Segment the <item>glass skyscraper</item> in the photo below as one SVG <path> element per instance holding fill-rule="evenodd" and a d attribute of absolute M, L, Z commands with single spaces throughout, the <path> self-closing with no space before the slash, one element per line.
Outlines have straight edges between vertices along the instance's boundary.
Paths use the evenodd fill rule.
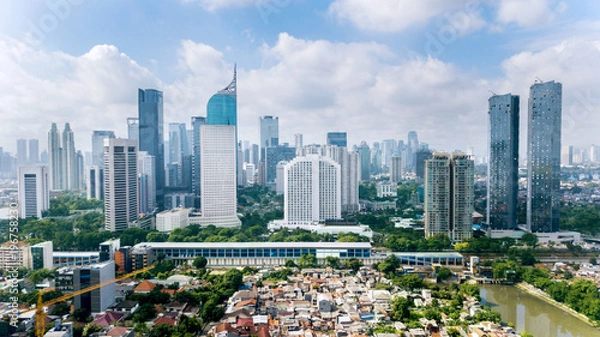
<path fill-rule="evenodd" d="M 518 166 L 519 128 L 519 96 L 507 94 L 505 95 L 495 95 L 489 98 L 489 132 L 490 140 L 488 174 L 487 223 L 494 229 L 513 229 L 517 227 Z"/>
<path fill-rule="evenodd" d="M 328 132 L 327 135 L 327 145 L 335 145 L 339 147 L 347 147 L 347 133 L 345 132 Z"/>
<path fill-rule="evenodd" d="M 237 134 L 237 102 L 236 79 L 236 70 L 234 67 L 234 77 L 230 84 L 225 88 L 219 91 L 210 98 L 207 104 L 207 125 L 231 125 L 236 126 L 236 136 Z"/>
<path fill-rule="evenodd" d="M 562 96 L 562 84 L 551 81 L 542 83 L 535 83 L 530 87 L 528 125 L 528 156 L 527 167 L 528 171 L 527 188 L 527 227 L 534 232 L 555 232 L 559 230 L 560 207 L 560 176 L 561 142 Z"/>
<path fill-rule="evenodd" d="M 163 106 L 163 92 L 153 89 L 138 89 L 138 115 L 139 122 L 138 126 L 139 146 L 139 151 L 145 151 L 150 155 L 155 157 L 156 198 L 159 210 L 163 210 L 165 178 L 164 165 Z"/>

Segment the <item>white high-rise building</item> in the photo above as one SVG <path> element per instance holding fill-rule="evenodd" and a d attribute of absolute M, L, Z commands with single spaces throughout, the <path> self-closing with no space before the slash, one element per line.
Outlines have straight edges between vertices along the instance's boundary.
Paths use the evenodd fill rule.
<path fill-rule="evenodd" d="M 360 171 L 360 160 L 357 152 L 348 152 L 346 147 L 340 147 L 333 145 L 326 145 L 320 148 L 322 155 L 330 158 L 337 162 L 340 166 L 340 178 L 341 200 L 342 211 L 358 211 L 359 207 L 358 194 L 358 188 L 360 181 L 360 176 L 356 174 Z"/>
<path fill-rule="evenodd" d="M 390 157 L 390 181 L 393 183 L 397 184 L 402 178 L 402 157 L 397 155 L 394 155 Z"/>
<path fill-rule="evenodd" d="M 462 153 L 454 153 L 450 156 L 446 153 L 434 153 L 432 158 L 426 161 L 425 184 L 425 233 L 427 237 L 439 234 L 445 234 L 454 242 L 466 240 L 472 237 L 472 215 L 474 211 L 474 162 L 470 157 Z"/>
<path fill-rule="evenodd" d="M 49 188 L 52 190 L 63 190 L 62 173 L 62 152 L 60 136 L 56 123 L 52 123 L 51 129 L 48 134 L 48 153 L 49 171 Z"/>
<path fill-rule="evenodd" d="M 203 225 L 214 225 L 218 227 L 238 227 L 242 225 L 237 215 L 236 167 L 237 162 L 236 129 L 234 125 L 201 125 L 201 150 L 201 168 L 200 172 L 201 178 L 201 202 L 202 218 L 198 221 Z"/>
<path fill-rule="evenodd" d="M 19 216 L 23 218 L 33 217 L 40 218 L 42 217 L 42 211 L 49 209 L 49 197 L 48 174 L 47 166 L 22 166 L 18 168 L 18 194 Z"/>
<path fill-rule="evenodd" d="M 114 231 L 122 231 L 132 226 L 137 226 L 138 222 L 138 188 L 137 155 L 137 141 L 133 140 L 118 138 L 105 138 L 104 159 L 104 192 L 105 214 L 105 226 L 107 230 Z"/>
<path fill-rule="evenodd" d="M 284 222 L 289 226 L 296 226 L 309 225 L 321 221 L 341 218 L 341 172 L 340 165 L 331 158 L 317 155 L 310 154 L 302 157 L 297 157 L 286 165 L 284 173 Z"/>
<path fill-rule="evenodd" d="M 63 177 L 64 189 L 69 190 L 75 190 L 79 188 L 79 182 L 77 162 L 77 153 L 75 149 L 74 140 L 74 135 L 70 127 L 70 123 L 66 123 L 63 131 L 62 138 L 63 169 L 62 172 Z"/>

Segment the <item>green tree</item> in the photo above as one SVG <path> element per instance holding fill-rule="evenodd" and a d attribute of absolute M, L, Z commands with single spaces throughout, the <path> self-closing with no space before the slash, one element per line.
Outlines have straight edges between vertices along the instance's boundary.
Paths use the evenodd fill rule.
<path fill-rule="evenodd" d="M 401 296 L 397 296 L 392 302 L 391 318 L 396 321 L 403 321 L 410 317 L 410 309 L 412 305 L 415 305 L 413 301 L 408 299 Z"/>
<path fill-rule="evenodd" d="M 147 321 L 155 317 L 156 315 L 156 309 L 154 305 L 150 303 L 146 303 L 141 305 L 140 306 L 133 315 L 133 321 L 137 323 L 142 323 Z"/>
<path fill-rule="evenodd" d="M 398 278 L 394 278 L 393 283 L 394 281 L 394 284 L 406 290 L 411 291 L 426 288 L 426 284 L 425 283 L 418 275 L 414 274 L 408 274 Z"/>
<path fill-rule="evenodd" d="M 442 281 L 446 280 L 451 277 L 453 273 L 449 268 L 443 267 L 439 269 L 439 270 L 437 273 L 437 279 L 438 281 Z"/>
<path fill-rule="evenodd" d="M 355 273 L 362 267 L 362 263 L 359 259 L 353 258 L 349 258 L 351 259 L 344 260 L 343 265 L 344 268 L 350 269 L 354 271 Z"/>
<path fill-rule="evenodd" d="M 528 246 L 532 248 L 533 248 L 537 247 L 538 243 L 538 236 L 532 233 L 526 233 L 521 237 L 521 241 Z"/>
<path fill-rule="evenodd" d="M 203 256 L 199 256 L 195 258 L 193 262 L 193 266 L 197 269 L 201 269 L 206 267 L 207 263 L 207 259 Z"/>
<path fill-rule="evenodd" d="M 298 261 L 298 267 L 301 269 L 308 268 L 312 268 L 317 266 L 317 259 L 315 255 L 311 254 L 302 254 Z"/>
<path fill-rule="evenodd" d="M 340 265 L 340 257 L 328 256 L 325 258 L 325 266 L 330 267 L 334 269 L 338 269 Z"/>

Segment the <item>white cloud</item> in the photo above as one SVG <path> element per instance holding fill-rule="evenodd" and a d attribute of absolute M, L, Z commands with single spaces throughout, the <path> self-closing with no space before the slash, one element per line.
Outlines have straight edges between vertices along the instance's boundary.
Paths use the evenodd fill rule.
<path fill-rule="evenodd" d="M 443 13 L 449 14 L 450 11 L 457 10 L 468 16 L 473 16 L 473 9 L 479 5 L 472 6 L 465 0 L 422 0 L 418 1 L 404 0 L 382 0 L 377 2 L 357 0 L 337 0 L 329 6 L 329 13 L 334 16 L 343 21 L 348 21 L 360 29 L 372 31 L 387 32 L 396 32 L 401 31 L 415 24 L 425 24 L 431 19 Z"/>
<path fill-rule="evenodd" d="M 497 21 L 504 24 L 515 23 L 522 27 L 529 27 L 543 25 L 551 23 L 555 19 L 556 15 L 566 10 L 566 3 L 563 1 L 556 3 L 556 1 L 550 0 L 502 0 L 498 6 Z"/>
<path fill-rule="evenodd" d="M 148 71 L 113 46 L 103 45 L 95 46 L 88 52 L 80 56 L 74 56 L 59 52 L 49 52 L 32 49 L 27 45 L 11 39 L 0 39 L 0 120 L 0 125 L 9 126 L 3 129 L 1 141 L 9 150 L 14 146 L 16 138 L 40 138 L 40 149 L 46 147 L 47 133 L 52 122 L 56 122 L 62 130 L 64 122 L 69 122 L 76 133 L 77 148 L 90 149 L 90 131 L 96 129 L 116 130 L 120 136 L 125 136 L 125 117 L 137 115 L 137 87 L 160 87 L 160 81 Z"/>

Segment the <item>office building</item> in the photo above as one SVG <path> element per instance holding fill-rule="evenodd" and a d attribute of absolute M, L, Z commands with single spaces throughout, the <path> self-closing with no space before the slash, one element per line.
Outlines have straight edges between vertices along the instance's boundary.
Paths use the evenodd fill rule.
<path fill-rule="evenodd" d="M 403 172 L 402 161 L 402 157 L 397 155 L 392 155 L 390 158 L 390 182 L 397 185 L 397 183 L 401 181 L 402 179 Z"/>
<path fill-rule="evenodd" d="M 600 146 L 592 144 L 590 147 L 590 152 L 589 156 L 591 164 L 592 163 L 599 163 L 600 161 Z"/>
<path fill-rule="evenodd" d="M 54 269 L 53 258 L 53 241 L 45 241 L 31 246 L 31 255 L 32 261 L 31 266 L 33 270 L 36 270 L 44 268 L 50 270 Z"/>
<path fill-rule="evenodd" d="M 137 117 L 128 117 L 127 120 L 127 138 L 130 139 L 135 140 L 139 140 L 139 118 Z"/>
<path fill-rule="evenodd" d="M 161 212 L 156 215 L 156 230 L 160 232 L 167 233 L 171 232 L 174 228 L 184 228 L 188 226 L 189 222 L 189 215 L 191 211 L 191 208 L 177 208 L 175 209 L 169 210 Z"/>
<path fill-rule="evenodd" d="M 472 238 L 472 217 L 474 210 L 474 162 L 470 157 L 462 153 L 454 153 L 450 156 L 446 153 L 434 153 L 431 159 L 426 161 L 424 220 L 426 238 L 439 234 L 446 234 L 454 243 Z"/>
<path fill-rule="evenodd" d="M 328 132 L 327 135 L 326 145 L 334 145 L 340 147 L 347 147 L 347 133 L 345 132 Z"/>
<path fill-rule="evenodd" d="M 341 174 L 340 165 L 331 158 L 312 154 L 301 157 L 296 157 L 287 164 L 284 171 L 284 222 L 289 226 L 301 226 L 327 220 L 341 218 Z"/>
<path fill-rule="evenodd" d="M 36 164 L 40 162 L 39 157 L 39 143 L 38 139 L 30 139 L 29 142 L 29 149 L 28 158 L 29 164 Z"/>
<path fill-rule="evenodd" d="M 565 166 L 569 166 L 574 164 L 574 147 L 571 145 L 563 145 L 561 149 L 561 165 Z"/>
<path fill-rule="evenodd" d="M 425 175 L 425 170 L 426 162 L 427 160 L 432 158 L 432 152 L 428 149 L 423 149 L 423 148 L 418 151 L 417 152 L 415 156 L 415 173 L 416 177 L 420 179 L 424 179 Z"/>
<path fill-rule="evenodd" d="M 28 269 L 32 269 L 32 262 L 30 244 L 24 241 L 19 241 L 15 244 L 10 241 L 6 241 L 0 245 L 0 270 L 8 271 L 20 267 L 24 267 Z"/>
<path fill-rule="evenodd" d="M 199 116 L 193 116 L 191 121 L 192 125 L 192 130 L 193 134 L 192 138 L 192 193 L 198 196 L 200 195 L 201 187 L 200 171 L 201 163 L 201 146 L 200 142 L 201 136 L 200 137 L 201 125 L 206 125 L 206 118 Z"/>
<path fill-rule="evenodd" d="M 28 164 L 27 144 L 27 140 L 25 139 L 17 139 L 17 165 L 20 166 L 24 166 Z"/>
<path fill-rule="evenodd" d="M 298 156 L 299 155 L 298 151 L 303 148 L 303 135 L 299 133 L 295 134 L 294 135 L 294 141 L 295 147 L 297 151 Z"/>
<path fill-rule="evenodd" d="M 406 163 L 405 167 L 409 172 L 414 172 L 415 166 L 415 155 L 419 148 L 419 143 L 417 133 L 416 131 L 409 131 L 408 136 L 408 142 L 406 148 Z"/>
<path fill-rule="evenodd" d="M 362 141 L 359 147 L 358 151 L 360 158 L 360 163 L 361 181 L 365 182 L 369 182 L 371 178 L 371 153 L 370 149 L 368 145 L 365 141 Z"/>
<path fill-rule="evenodd" d="M 360 181 L 360 161 L 358 153 L 355 151 L 350 152 L 344 147 L 339 147 L 335 145 L 325 145 L 318 150 L 317 152 L 322 155 L 331 158 L 340 165 L 340 179 L 341 201 L 342 211 L 347 212 L 358 211 L 359 207 L 358 192 L 358 188 Z"/>
<path fill-rule="evenodd" d="M 279 146 L 279 122 L 278 117 L 270 116 L 259 116 L 260 126 L 260 158 L 263 159 L 265 158 L 265 149 L 269 147 Z"/>
<path fill-rule="evenodd" d="M 165 195 L 165 207 L 169 210 L 179 208 L 194 208 L 195 204 L 196 196 L 191 193 L 186 193 L 180 192 L 178 193 L 169 193 Z"/>
<path fill-rule="evenodd" d="M 79 184 L 79 180 L 77 160 L 77 154 L 74 142 L 74 135 L 69 123 L 66 123 L 62 136 L 62 159 L 63 163 L 62 168 L 62 172 L 63 188 L 66 190 L 77 190 L 80 188 Z"/>
<path fill-rule="evenodd" d="M 562 83 L 552 82 L 536 83 L 530 87 L 528 126 L 527 197 L 527 228 L 534 232 L 555 232 L 559 230 L 560 206 L 561 195 L 560 188 L 561 133 L 562 111 Z"/>
<path fill-rule="evenodd" d="M 115 134 L 114 131 L 102 130 L 94 130 L 92 134 L 92 165 L 103 166 L 104 162 L 104 139 L 109 138 L 115 138 Z"/>
<path fill-rule="evenodd" d="M 165 175 L 164 167 L 165 165 L 164 150 L 163 123 L 163 94 L 161 91 L 150 89 L 143 90 L 139 88 L 138 93 L 139 145 L 139 151 L 146 151 L 149 155 L 154 157 L 155 165 L 154 172 L 154 184 L 157 206 L 160 210 L 163 207 L 162 202 L 164 199 Z"/>
<path fill-rule="evenodd" d="M 266 148 L 263 159 L 265 163 L 265 181 L 267 185 L 275 182 L 276 178 L 276 168 L 278 163 L 282 161 L 290 161 L 296 157 L 296 148 L 280 145 L 279 146 Z"/>
<path fill-rule="evenodd" d="M 519 96 L 507 94 L 505 95 L 495 95 L 489 98 L 489 147 L 488 183 L 487 200 L 487 223 L 494 229 L 513 229 L 517 227 L 518 168 L 519 126 Z"/>
<path fill-rule="evenodd" d="M 156 181 L 154 172 L 155 168 L 155 157 L 150 155 L 145 151 L 138 151 L 138 162 L 137 166 L 138 172 L 138 190 L 139 212 L 145 214 L 153 213 L 157 207 L 156 196 Z"/>
<path fill-rule="evenodd" d="M 92 165 L 87 168 L 86 180 L 87 198 L 92 199 L 103 200 L 104 196 L 104 176 L 103 169 L 104 165 L 100 166 Z"/>
<path fill-rule="evenodd" d="M 235 136 L 236 130 L 234 125 L 201 125 L 201 133 L 201 187 L 201 207 L 203 218 L 207 225 L 212 224 L 219 227 L 239 227 L 241 223 L 237 216 L 236 166 L 236 147 Z"/>
<path fill-rule="evenodd" d="M 187 136 L 186 127 L 185 123 L 169 123 L 169 163 L 181 163 L 184 153 L 187 148 Z"/>
<path fill-rule="evenodd" d="M 117 239 L 113 239 L 105 241 L 99 244 L 99 256 L 100 262 L 111 261 L 109 260 L 114 260 L 116 251 L 119 251 L 120 247 L 120 238 L 115 238 Z"/>
<path fill-rule="evenodd" d="M 48 134 L 48 153 L 49 167 L 48 171 L 49 177 L 49 188 L 52 190 L 63 190 L 62 175 L 62 150 L 61 146 L 60 135 L 56 123 L 52 123 L 51 129 Z"/>
<path fill-rule="evenodd" d="M 382 141 L 382 165 L 387 167 L 389 169 L 391 165 L 391 157 L 396 154 L 397 148 L 397 144 L 396 140 L 392 139 L 387 139 Z"/>
<path fill-rule="evenodd" d="M 73 290 L 76 291 L 111 280 L 115 278 L 115 264 L 113 260 L 107 262 L 84 266 L 72 269 L 73 279 Z M 114 282 L 100 288 L 74 297 L 74 304 L 76 309 L 85 309 L 92 313 L 99 313 L 104 311 L 110 306 L 115 303 L 115 296 L 116 290 Z"/>
<path fill-rule="evenodd" d="M 35 217 L 36 218 L 41 218 L 44 211 L 48 210 L 49 206 L 49 197 L 48 174 L 47 166 L 22 166 L 18 168 L 18 192 L 19 216 L 23 218 Z"/>
<path fill-rule="evenodd" d="M 118 138 L 113 139 L 105 138 L 104 163 L 104 194 L 105 216 L 105 229 L 111 231 L 122 231 L 132 226 L 137 226 L 138 222 L 138 201 L 137 142 L 133 140 Z"/>
<path fill-rule="evenodd" d="M 234 75 L 232 80 L 229 85 L 212 96 L 207 104 L 207 119 L 206 124 L 211 125 L 226 125 L 237 126 L 237 87 L 236 89 L 237 81 L 237 73 L 234 67 Z M 236 135 L 235 142 L 237 145 L 237 127 L 236 130 Z"/>

